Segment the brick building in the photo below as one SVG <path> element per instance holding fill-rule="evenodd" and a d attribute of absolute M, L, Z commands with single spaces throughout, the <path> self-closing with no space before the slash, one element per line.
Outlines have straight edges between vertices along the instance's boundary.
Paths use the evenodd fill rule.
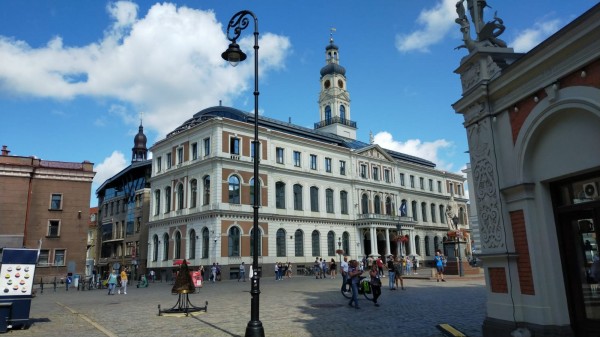
<path fill-rule="evenodd" d="M 87 238 L 89 219 L 91 183 L 94 175 L 92 163 L 85 161 L 81 163 L 42 160 L 34 157 L 11 156 L 7 147 L 3 146 L 0 158 L 0 248 L 15 247 L 40 248 L 39 262 L 35 278 L 64 278 L 68 272 L 75 274 L 85 274 Z"/>

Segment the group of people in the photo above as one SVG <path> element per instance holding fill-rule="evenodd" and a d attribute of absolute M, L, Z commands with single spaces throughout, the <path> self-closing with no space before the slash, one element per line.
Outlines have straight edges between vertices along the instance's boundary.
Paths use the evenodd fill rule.
<path fill-rule="evenodd" d="M 316 258 L 313 267 L 314 274 L 316 279 L 324 279 L 328 277 L 334 280 L 337 276 L 337 265 L 333 257 L 329 263 L 321 258 Z"/>
<path fill-rule="evenodd" d="M 117 294 L 121 294 L 127 295 L 128 275 L 128 270 L 124 267 L 120 273 L 121 274 L 117 274 L 117 270 L 113 269 L 109 275 L 107 279 L 108 291 L 108 295 L 115 295 L 115 289 L 117 290 Z"/>
<path fill-rule="evenodd" d="M 285 275 L 288 279 L 292 277 L 292 266 L 291 262 L 284 263 L 280 262 L 278 262 L 274 264 L 275 279 L 277 281 L 283 280 L 283 278 Z"/>

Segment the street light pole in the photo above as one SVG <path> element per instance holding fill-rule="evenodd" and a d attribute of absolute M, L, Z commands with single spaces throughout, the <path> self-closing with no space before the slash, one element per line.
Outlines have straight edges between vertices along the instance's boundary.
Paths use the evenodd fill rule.
<path fill-rule="evenodd" d="M 222 53 L 222 58 L 229 62 L 234 66 L 246 59 L 246 55 L 239 49 L 239 45 L 236 42 L 240 35 L 242 30 L 246 29 L 249 24 L 248 15 L 254 20 L 254 49 L 255 53 L 254 64 L 254 136 L 253 144 L 254 154 L 253 162 L 254 166 L 254 182 L 253 191 L 254 195 L 253 210 L 253 239 L 254 243 L 253 248 L 253 275 L 251 275 L 251 318 L 246 328 L 245 337 L 256 336 L 264 337 L 265 335 L 262 323 L 259 319 L 259 310 L 260 278 L 258 274 L 259 234 L 258 215 L 260 193 L 259 178 L 259 150 L 258 127 L 258 112 L 259 108 L 258 101 L 259 92 L 258 87 L 258 38 L 259 34 L 258 29 L 258 22 L 257 18 L 253 12 L 247 10 L 243 10 L 233 15 L 229 23 L 227 29 L 227 37 L 231 42 L 227 50 Z M 229 33 L 233 27 L 233 33 Z"/>

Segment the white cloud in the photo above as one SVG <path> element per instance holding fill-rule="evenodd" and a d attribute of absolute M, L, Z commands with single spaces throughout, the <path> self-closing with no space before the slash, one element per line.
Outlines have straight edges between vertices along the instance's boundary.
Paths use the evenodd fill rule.
<path fill-rule="evenodd" d="M 131 108 L 123 109 L 115 105 L 106 112 L 106 116 L 95 116 L 96 125 L 102 124 L 115 113 L 127 124 L 137 125 L 139 118 L 137 111 L 144 111 L 144 127 L 163 136 L 188 119 L 190 115 L 205 107 L 217 105 L 219 100 L 226 104 L 244 92 L 253 81 L 253 34 L 247 34 L 238 42 L 243 50 L 247 51 L 249 60 L 234 68 L 220 58 L 221 51 L 226 49 L 228 44 L 222 24 L 216 20 L 214 12 L 181 7 L 168 3 L 158 3 L 152 6 L 144 17 L 138 18 L 138 7 L 134 2 L 120 1 L 107 5 L 107 11 L 113 21 L 101 41 L 82 46 L 65 46 L 60 36 L 55 37 L 41 48 L 33 48 L 26 43 L 0 36 L 0 90 L 18 95 L 59 99 L 71 99 L 84 96 L 102 100 L 111 99 Z M 289 38 L 266 32 L 260 35 L 260 62 L 259 69 L 262 76 L 284 67 L 283 63 L 291 49 Z"/>
<path fill-rule="evenodd" d="M 546 21 L 536 22 L 532 28 L 528 28 L 519 33 L 509 46 L 510 47 L 514 48 L 515 52 L 527 52 L 531 49 L 536 46 L 545 39 L 549 36 L 557 31 L 560 27 L 560 19 L 553 19 Z"/>
<path fill-rule="evenodd" d="M 440 159 L 439 152 L 443 150 L 452 147 L 452 143 L 443 139 L 436 140 L 432 142 L 423 142 L 418 139 L 411 139 L 404 142 L 393 139 L 393 136 L 387 131 L 378 132 L 374 137 L 374 143 L 379 145 L 384 148 L 425 159 L 437 164 L 438 167 L 451 167 L 451 164 L 447 164 L 442 160 Z"/>
<path fill-rule="evenodd" d="M 94 170 L 96 174 L 93 180 L 93 185 L 96 185 L 96 188 L 110 178 L 125 168 L 128 164 L 125 159 L 124 154 L 118 151 L 114 151 L 109 157 L 105 158 L 103 162 L 95 166 Z"/>
<path fill-rule="evenodd" d="M 455 20 L 457 16 L 455 4 L 457 0 L 442 0 L 430 9 L 424 9 L 419 15 L 417 22 L 422 28 L 414 31 L 408 34 L 398 34 L 396 37 L 396 47 L 399 51 L 404 52 L 413 51 L 428 52 L 430 46 L 435 44 L 442 40 L 454 26 L 456 26 Z"/>

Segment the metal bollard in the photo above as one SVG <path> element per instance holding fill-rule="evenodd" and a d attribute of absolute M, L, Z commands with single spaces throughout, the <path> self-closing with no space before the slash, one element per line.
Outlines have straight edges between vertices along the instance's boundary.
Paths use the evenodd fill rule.
<path fill-rule="evenodd" d="M 44 286 L 43 282 L 43 278 L 40 277 L 40 293 L 43 294 L 43 284 Z"/>
<path fill-rule="evenodd" d="M 57 281 L 55 276 L 54 278 L 53 286 L 54 288 L 54 292 L 56 292 L 57 286 Z"/>

